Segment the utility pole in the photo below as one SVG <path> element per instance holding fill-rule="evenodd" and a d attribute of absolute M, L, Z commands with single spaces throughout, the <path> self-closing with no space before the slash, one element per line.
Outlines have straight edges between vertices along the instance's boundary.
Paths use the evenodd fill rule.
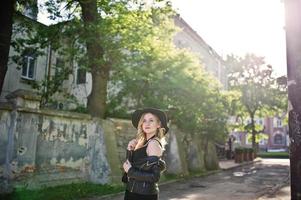
<path fill-rule="evenodd" d="M 301 19 L 301 0 L 284 0 L 285 10 L 285 21 L 286 39 L 287 55 L 288 89 L 289 111 L 289 125 L 290 147 L 290 164 L 291 186 L 291 200 L 301 200 Z"/>

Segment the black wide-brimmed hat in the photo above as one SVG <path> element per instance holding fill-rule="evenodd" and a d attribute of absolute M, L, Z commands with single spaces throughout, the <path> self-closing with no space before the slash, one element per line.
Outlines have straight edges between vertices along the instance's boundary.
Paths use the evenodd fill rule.
<path fill-rule="evenodd" d="M 139 127 L 138 126 L 139 121 L 141 117 L 144 113 L 149 113 L 153 114 L 158 117 L 161 123 L 161 126 L 167 131 L 164 133 L 167 133 L 169 129 L 167 125 L 167 123 L 168 119 L 166 113 L 158 109 L 152 108 L 145 108 L 143 109 L 139 109 L 133 112 L 132 117 L 132 123 L 135 128 Z"/>

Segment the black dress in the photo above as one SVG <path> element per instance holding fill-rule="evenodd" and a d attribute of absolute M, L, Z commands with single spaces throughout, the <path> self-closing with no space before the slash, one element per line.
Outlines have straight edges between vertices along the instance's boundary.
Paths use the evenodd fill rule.
<path fill-rule="evenodd" d="M 124 200 L 158 200 L 158 194 L 155 194 L 145 195 L 131 192 L 127 190 L 125 192 Z M 134 151 L 133 150 L 132 158 L 131 158 L 133 162 L 137 161 L 148 156 L 146 152 L 148 142 L 153 138 L 153 137 L 146 141 L 144 146 Z"/>

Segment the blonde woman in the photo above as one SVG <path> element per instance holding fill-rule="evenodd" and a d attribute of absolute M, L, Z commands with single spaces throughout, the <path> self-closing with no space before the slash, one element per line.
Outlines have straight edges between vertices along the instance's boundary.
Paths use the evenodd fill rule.
<path fill-rule="evenodd" d="M 165 140 L 165 135 L 169 129 L 167 125 L 167 116 L 163 111 L 152 108 L 147 108 L 140 110 L 136 110 L 132 115 L 132 123 L 135 128 L 137 128 L 137 137 L 129 142 L 127 149 L 128 159 L 124 162 L 123 167 L 126 176 L 123 177 L 123 180 L 126 184 L 126 188 L 124 200 L 157 200 L 159 191 L 158 186 L 158 182 L 162 171 L 165 170 L 165 162 L 161 158 L 164 150 Z"/>

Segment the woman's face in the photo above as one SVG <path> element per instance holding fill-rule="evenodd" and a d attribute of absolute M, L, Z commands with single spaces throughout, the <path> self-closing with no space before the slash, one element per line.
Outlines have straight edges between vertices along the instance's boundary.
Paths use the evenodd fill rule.
<path fill-rule="evenodd" d="M 151 134 L 156 133 L 157 129 L 160 128 L 160 123 L 157 117 L 154 115 L 150 113 L 146 113 L 143 118 L 142 126 L 143 132 L 145 132 L 147 134 Z"/>

